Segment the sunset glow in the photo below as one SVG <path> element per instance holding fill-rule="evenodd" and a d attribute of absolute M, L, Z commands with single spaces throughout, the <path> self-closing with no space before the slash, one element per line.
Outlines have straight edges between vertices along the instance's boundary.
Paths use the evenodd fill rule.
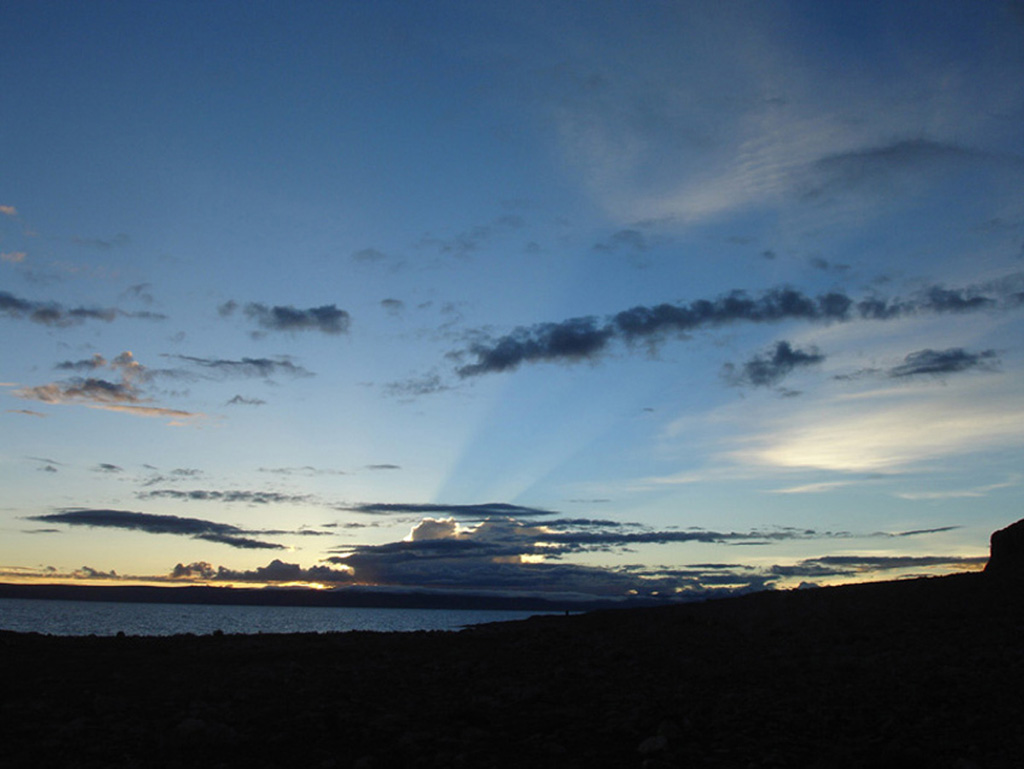
<path fill-rule="evenodd" d="M 601 2 L 154 4 L 19 3 L 7 8 L 0 127 L 5 157 L 0 176 L 0 487 L 0 581 L 412 589 L 673 596 L 937 574 L 980 568 L 991 532 L 1021 517 L 1024 485 L 1024 17 L 1012 2 Z"/>

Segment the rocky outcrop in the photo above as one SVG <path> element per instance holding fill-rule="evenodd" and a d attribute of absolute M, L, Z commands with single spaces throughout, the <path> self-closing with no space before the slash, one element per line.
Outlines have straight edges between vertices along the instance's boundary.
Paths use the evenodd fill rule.
<path fill-rule="evenodd" d="M 1015 578 L 1024 579 L 1024 518 L 1007 527 L 996 531 L 991 535 L 990 544 L 990 557 L 984 573 L 1003 578 Z"/>

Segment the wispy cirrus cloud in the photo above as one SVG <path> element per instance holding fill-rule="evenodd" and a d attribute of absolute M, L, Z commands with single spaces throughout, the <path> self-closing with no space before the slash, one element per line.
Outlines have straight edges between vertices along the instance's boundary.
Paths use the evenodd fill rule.
<path fill-rule="evenodd" d="M 365 503 L 345 508 L 358 512 L 372 514 L 440 514 L 453 516 L 459 518 L 482 518 L 490 516 L 513 516 L 526 517 L 556 515 L 555 511 L 503 503 L 457 504 L 422 503 Z"/>
<path fill-rule="evenodd" d="M 304 494 L 294 495 L 271 492 L 247 490 L 198 490 L 157 489 L 153 490 L 137 492 L 135 496 L 143 500 L 162 498 L 183 501 L 210 501 L 228 503 L 236 503 L 261 505 L 274 504 L 297 504 L 308 503 L 313 499 L 312 495 Z"/>
<path fill-rule="evenodd" d="M 448 237 L 440 237 L 430 234 L 424 235 L 417 245 L 436 249 L 440 254 L 466 258 L 478 251 L 495 238 L 499 236 L 522 228 L 526 222 L 521 216 L 514 214 L 503 214 L 484 224 L 476 225 Z"/>
<path fill-rule="evenodd" d="M 893 378 L 900 378 L 925 375 L 938 376 L 972 370 L 993 371 L 998 368 L 999 357 L 996 351 L 990 349 L 975 353 L 969 352 L 961 348 L 950 348 L 943 350 L 925 349 L 908 354 L 903 363 L 889 370 L 887 375 Z"/>
<path fill-rule="evenodd" d="M 909 492 L 900 492 L 895 495 L 901 499 L 915 500 L 933 500 L 981 498 L 987 496 L 994 491 L 1019 486 L 1021 482 L 1021 475 L 1014 474 L 1005 481 L 991 484 L 973 486 L 966 488 Z"/>
<path fill-rule="evenodd" d="M 118 233 L 110 238 L 73 236 L 71 240 L 76 245 L 94 249 L 105 250 L 109 250 L 125 246 L 130 243 L 130 239 L 128 235 L 124 233 Z"/>
<path fill-rule="evenodd" d="M 749 426 L 740 446 L 722 457 L 751 468 L 800 468 L 858 473 L 895 473 L 945 457 L 1003 449 L 1024 445 L 1024 410 L 1016 394 L 998 381 L 967 378 L 948 383 L 945 387 L 927 389 L 927 384 L 820 397 Z"/>
<path fill-rule="evenodd" d="M 163 354 L 165 358 L 179 360 L 195 367 L 206 375 L 225 378 L 269 378 L 278 374 L 294 377 L 312 377 L 313 373 L 292 361 L 288 356 L 265 357 L 257 358 L 245 357 L 238 359 L 210 358 L 177 354 Z"/>
<path fill-rule="evenodd" d="M 278 467 L 274 468 L 262 467 L 258 468 L 258 472 L 279 475 L 289 476 L 293 475 L 311 477 L 325 475 L 346 475 L 345 471 L 337 469 L 327 468 L 318 468 L 311 466 L 302 466 L 300 467 Z"/>
<path fill-rule="evenodd" d="M 802 560 L 793 565 L 776 565 L 771 567 L 770 571 L 773 576 L 784 577 L 818 578 L 829 577 L 848 577 L 869 574 L 880 574 L 889 571 L 910 569 L 921 570 L 938 567 L 970 571 L 980 569 L 987 561 L 989 556 L 914 556 L 908 555 L 888 556 L 866 555 L 845 555 L 841 556 L 823 556 Z"/>

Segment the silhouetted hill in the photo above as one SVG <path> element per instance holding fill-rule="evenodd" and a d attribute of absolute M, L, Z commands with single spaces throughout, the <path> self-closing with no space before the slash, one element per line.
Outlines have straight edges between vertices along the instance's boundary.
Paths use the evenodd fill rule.
<path fill-rule="evenodd" d="M 0 633 L 4 753 L 11 766 L 127 767 L 131 766 L 472 767 L 944 767 L 966 769 L 1021 766 L 1024 743 L 1024 594 L 1017 583 L 980 573 L 939 578 L 760 594 L 672 607 L 597 612 L 475 627 L 458 633 L 275 635 L 154 638 L 68 638 Z"/>

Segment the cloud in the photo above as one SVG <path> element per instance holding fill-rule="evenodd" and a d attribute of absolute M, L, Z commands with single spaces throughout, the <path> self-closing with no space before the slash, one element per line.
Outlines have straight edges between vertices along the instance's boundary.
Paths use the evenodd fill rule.
<path fill-rule="evenodd" d="M 32 410 L 24 409 L 8 409 L 5 413 L 12 413 L 44 418 L 45 418 L 49 415 L 38 412 Z"/>
<path fill-rule="evenodd" d="M 794 565 L 776 565 L 771 567 L 770 571 L 773 576 L 784 577 L 847 577 L 899 569 L 937 567 L 974 570 L 988 562 L 988 556 L 971 557 L 951 556 L 875 556 L 850 555 L 846 556 L 827 556 L 805 559 Z"/>
<path fill-rule="evenodd" d="M 62 404 L 79 401 L 83 401 L 97 405 L 107 405 L 115 403 L 133 403 L 139 400 L 136 391 L 127 383 L 115 383 L 100 379 L 99 378 L 77 378 L 64 385 L 54 383 L 18 389 L 13 393 L 19 397 L 54 404 Z"/>
<path fill-rule="evenodd" d="M 799 485 L 780 489 L 773 489 L 771 493 L 786 494 L 798 494 L 821 493 L 844 487 L 850 485 L 854 481 L 831 481 Z"/>
<path fill-rule="evenodd" d="M 108 364 L 106 359 L 101 355 L 97 353 L 90 358 L 74 361 L 64 361 L 55 365 L 55 369 L 59 370 L 80 371 L 93 371 L 97 369 L 106 367 Z"/>
<path fill-rule="evenodd" d="M 63 523 L 68 525 L 129 530 L 158 534 L 172 534 L 219 543 L 242 549 L 285 549 L 282 545 L 252 539 L 246 535 L 257 533 L 226 524 L 199 519 L 176 516 L 117 510 L 72 508 L 56 513 L 28 517 L 29 520 L 51 523 Z"/>
<path fill-rule="evenodd" d="M 503 503 L 463 504 L 458 505 L 427 503 L 367 503 L 345 508 L 358 512 L 372 514 L 390 514 L 394 513 L 409 514 L 443 514 L 459 518 L 474 519 L 485 518 L 489 516 L 514 516 L 529 517 L 555 515 L 555 511 Z"/>
<path fill-rule="evenodd" d="M 901 178 L 927 176 L 933 178 L 936 174 L 966 168 L 979 162 L 993 163 L 1010 161 L 1020 164 L 1020 160 L 1012 157 L 1001 158 L 997 155 L 953 144 L 921 138 L 915 138 L 830 154 L 816 160 L 807 168 L 810 185 L 802 193 L 804 198 L 814 198 L 840 191 L 863 190 L 878 190 Z"/>
<path fill-rule="evenodd" d="M 244 357 L 238 360 L 202 358 L 193 356 L 164 354 L 164 357 L 177 359 L 196 366 L 205 371 L 226 377 L 253 378 L 268 378 L 277 374 L 284 374 L 295 377 L 310 377 L 314 374 L 301 366 L 294 363 L 286 356 L 278 356 L 274 358 L 254 358 Z"/>
<path fill-rule="evenodd" d="M 177 564 L 169 575 L 173 579 L 211 581 L 248 582 L 267 583 L 318 583 L 338 585 L 352 583 L 352 575 L 350 570 L 332 568 L 328 566 L 314 566 L 305 568 L 275 559 L 266 566 L 246 571 L 232 570 L 221 566 L 216 569 L 207 562 L 195 562 L 187 565 Z"/>
<path fill-rule="evenodd" d="M 526 563 L 500 545 L 453 539 L 435 539 L 364 547 L 342 556 L 333 556 L 326 559 L 330 563 L 352 569 L 352 579 L 359 583 L 392 586 L 409 586 L 466 590 L 500 590 L 575 593 L 624 597 L 638 588 L 647 592 L 643 580 L 609 569 L 561 563 Z"/>
<path fill-rule="evenodd" d="M 267 331 L 277 331 L 294 332 L 312 330 L 331 335 L 345 334 L 349 330 L 350 318 L 349 313 L 338 308 L 333 304 L 303 309 L 280 305 L 268 306 L 261 303 L 247 303 L 243 309 L 245 315 Z M 232 300 L 220 306 L 219 313 L 223 316 L 232 315 L 238 305 Z"/>
<path fill-rule="evenodd" d="M 946 374 L 957 373 L 974 369 L 988 371 L 995 370 L 999 362 L 999 357 L 995 350 L 987 350 L 976 353 L 970 353 L 961 348 L 950 348 L 942 351 L 926 349 L 908 354 L 904 359 L 904 363 L 889 370 L 888 375 L 894 378 L 899 378 L 924 375 L 940 376 Z"/>
<path fill-rule="evenodd" d="M 780 527 L 744 531 L 719 531 L 696 528 L 685 530 L 651 530 L 634 523 L 584 518 L 564 518 L 547 521 L 523 522 L 510 515 L 496 514 L 481 519 L 462 510 L 443 506 L 418 505 L 401 507 L 400 512 L 448 514 L 447 518 L 425 517 L 415 525 L 404 542 L 385 546 L 365 546 L 374 552 L 383 547 L 391 551 L 406 549 L 406 544 L 437 540 L 455 540 L 463 544 L 439 545 L 454 551 L 462 549 L 479 554 L 485 551 L 491 556 L 541 555 L 555 557 L 571 552 L 604 551 L 635 545 L 685 543 L 695 542 L 713 544 L 748 542 L 764 543 L 797 540 L 851 538 L 851 533 Z M 478 520 L 475 525 L 464 525 L 460 520 Z M 882 531 L 871 536 L 893 536 Z"/>
<path fill-rule="evenodd" d="M 613 341 L 659 343 L 669 335 L 682 336 L 697 331 L 739 323 L 756 324 L 798 321 L 821 323 L 837 323 L 864 320 L 882 321 L 924 314 L 966 313 L 989 309 L 1018 309 L 1023 305 L 1017 294 L 1021 273 L 1016 273 L 991 284 L 950 289 L 935 284 L 907 298 L 885 298 L 870 296 L 856 300 L 837 290 L 814 297 L 792 288 L 778 286 L 753 297 L 742 291 L 734 291 L 711 300 L 701 299 L 685 304 L 666 304 L 633 307 L 601 321 L 593 317 L 574 318 L 556 323 L 544 323 L 518 328 L 505 336 L 474 343 L 464 352 L 475 357 L 475 361 L 457 368 L 461 378 L 512 370 L 525 363 L 546 362 L 572 362 L 595 358 L 604 353 Z"/>
<path fill-rule="evenodd" d="M 353 252 L 352 254 L 352 258 L 357 261 L 364 262 L 379 262 L 388 259 L 388 257 L 385 253 L 375 248 L 369 247 Z"/>
<path fill-rule="evenodd" d="M 593 357 L 604 350 L 614 335 L 614 330 L 608 326 L 600 326 L 594 317 L 573 318 L 559 323 L 540 324 L 528 328 L 520 327 L 510 334 L 488 344 L 482 343 L 472 345 L 468 351 L 476 357 L 476 362 L 459 368 L 457 373 L 463 378 L 515 369 L 523 362 L 554 361 L 576 361 Z"/>
<path fill-rule="evenodd" d="M 398 299 L 388 298 L 380 301 L 380 306 L 390 315 L 395 316 L 400 315 L 405 308 L 405 303 Z"/>
<path fill-rule="evenodd" d="M 290 467 L 270 468 L 262 467 L 258 468 L 258 472 L 282 475 L 297 475 L 310 477 L 324 475 L 343 475 L 347 474 L 343 470 L 317 468 L 310 466 L 303 466 L 301 467 Z"/>
<path fill-rule="evenodd" d="M 93 370 L 103 367 L 107 367 L 121 374 L 121 382 L 113 382 L 97 377 L 76 377 L 64 382 L 19 388 L 12 394 L 21 398 L 57 405 L 76 404 L 98 409 L 120 412 L 142 417 L 170 418 L 173 424 L 181 424 L 187 421 L 203 418 L 204 414 L 141 404 L 149 403 L 150 399 L 144 397 L 138 384 L 150 378 L 151 373 L 135 359 L 131 352 L 124 351 L 109 362 L 98 354 L 87 360 L 61 362 L 56 368 L 64 370 Z"/>
<path fill-rule="evenodd" d="M 187 565 L 179 563 L 175 565 L 170 575 L 172 579 L 204 580 L 216 578 L 217 570 L 208 562 L 194 562 Z"/>
<path fill-rule="evenodd" d="M 507 516 L 490 517 L 474 525 L 465 525 L 454 515 L 445 518 L 425 517 L 413 526 L 406 540 L 381 544 L 339 547 L 327 562 L 351 567 L 356 582 L 468 589 L 566 591 L 603 595 L 647 594 L 656 591 L 669 595 L 717 590 L 731 591 L 765 587 L 774 576 L 752 567 L 741 567 L 708 575 L 707 570 L 677 570 L 662 568 L 606 568 L 559 562 L 562 557 L 571 553 L 621 551 L 635 545 L 651 545 L 687 542 L 763 545 L 779 541 L 852 538 L 850 533 L 788 528 L 775 528 L 742 532 L 724 532 L 699 529 L 667 531 L 644 530 L 636 524 L 590 519 L 562 519 L 543 522 L 523 522 Z M 403 511 L 415 512 L 420 506 L 404 506 Z"/>
<path fill-rule="evenodd" d="M 847 272 L 851 267 L 846 264 L 841 264 L 831 263 L 824 258 L 815 256 L 810 258 L 808 262 L 812 268 L 825 272 L 836 272 L 840 273 Z"/>
<path fill-rule="evenodd" d="M 151 320 L 165 320 L 166 316 L 157 313 L 145 312 L 129 312 L 113 308 L 92 308 L 80 307 L 68 308 L 59 303 L 51 301 L 45 302 L 22 299 L 6 291 L 0 291 L 0 314 L 17 319 L 25 318 L 34 323 L 61 328 L 80 324 L 88 320 L 97 320 L 109 323 L 118 317 L 135 318 Z"/>
<path fill-rule="evenodd" d="M 594 251 L 615 251 L 619 249 L 627 249 L 633 251 L 647 251 L 650 247 L 646 237 L 639 229 L 628 228 L 613 231 L 606 242 L 594 244 Z"/>
<path fill-rule="evenodd" d="M 967 488 L 920 492 L 902 492 L 895 495 L 900 498 L 911 500 L 932 500 L 978 498 L 987 496 L 990 492 L 1001 489 L 1015 487 L 1020 484 L 1021 476 L 1013 474 L 1007 481 Z"/>
<path fill-rule="evenodd" d="M 117 317 L 118 311 L 114 309 L 78 308 L 69 309 L 56 302 L 40 302 L 22 299 L 7 292 L 0 291 L 0 313 L 15 318 L 27 318 L 32 322 L 50 326 L 63 327 L 74 325 L 87 320 L 101 320 L 105 322 L 111 322 Z"/>
<path fill-rule="evenodd" d="M 924 534 L 942 533 L 959 529 L 962 527 L 955 525 L 936 527 L 931 528 L 910 530 L 886 534 L 883 531 L 882 535 L 893 537 L 901 537 L 918 536 Z"/>
<path fill-rule="evenodd" d="M 743 446 L 725 455 L 742 464 L 789 468 L 803 468 L 862 473 L 892 473 L 949 456 L 1019 447 L 1024 435 L 1024 409 L 1015 393 L 1004 391 L 988 382 L 967 379 L 923 396 L 920 388 L 888 389 L 817 399 L 799 411 L 792 411 L 769 420 L 743 442 Z"/>
<path fill-rule="evenodd" d="M 96 472 L 109 473 L 119 473 L 123 472 L 123 468 L 119 466 L 113 464 L 107 463 L 100 463 L 95 469 Z"/>
<path fill-rule="evenodd" d="M 158 407 L 126 405 L 115 405 L 83 404 L 88 407 L 127 414 L 140 417 L 155 418 L 166 418 L 170 420 L 169 424 L 173 426 L 179 426 L 207 417 L 202 412 L 191 412 L 183 410 Z"/>
<path fill-rule="evenodd" d="M 85 247 L 103 250 L 109 250 L 127 245 L 131 240 L 126 233 L 118 233 L 112 239 L 87 238 L 75 236 L 71 239 L 74 244 Z"/>
<path fill-rule="evenodd" d="M 231 503 L 260 504 L 291 504 L 308 503 L 312 498 L 310 494 L 292 495 L 270 492 L 238 490 L 228 491 L 159 489 L 150 491 L 137 492 L 136 497 L 140 499 L 147 499 L 166 498 L 184 501 L 211 501 Z"/>
<path fill-rule="evenodd" d="M 418 245 L 422 247 L 434 247 L 442 254 L 465 258 L 484 247 L 487 243 L 496 237 L 509 232 L 520 229 L 525 225 L 524 219 L 518 215 L 508 214 L 498 217 L 486 224 L 474 226 L 449 238 L 439 238 L 429 234 L 423 236 Z"/>
<path fill-rule="evenodd" d="M 794 347 L 787 341 L 778 341 L 771 351 L 757 356 L 746 362 L 738 372 L 732 364 L 726 364 L 725 375 L 736 384 L 757 387 L 766 387 L 776 385 L 795 369 L 820 363 L 826 359 L 817 349 L 803 350 Z"/>
<path fill-rule="evenodd" d="M 740 543 L 763 543 L 794 540 L 832 538 L 846 538 L 850 536 L 847 532 L 821 532 L 810 529 L 779 528 L 741 532 L 731 531 L 727 532 L 699 529 L 684 531 L 669 530 L 665 531 L 560 531 L 545 533 L 538 538 L 544 545 L 555 545 L 567 551 L 581 551 L 641 544 L 663 544 L 695 542 L 717 544 Z"/>
<path fill-rule="evenodd" d="M 148 469 L 155 472 L 140 483 L 144 486 L 148 487 L 163 483 L 175 483 L 199 477 L 203 475 L 203 471 L 192 468 L 176 468 L 171 470 L 169 475 L 165 475 L 158 472 L 157 468 L 147 465 L 144 466 Z"/>
<path fill-rule="evenodd" d="M 10 205 L 0 205 L 0 213 L 6 216 L 15 217 L 18 215 L 17 211 L 15 207 Z"/>
<path fill-rule="evenodd" d="M 0 261 L 11 263 L 19 263 L 24 262 L 27 257 L 27 253 L 23 251 L 16 251 L 12 252 L 4 252 L 0 253 Z"/>
<path fill-rule="evenodd" d="M 257 406 L 266 405 L 266 401 L 258 398 L 250 398 L 239 395 L 235 395 L 234 397 L 227 401 L 225 405 L 242 405 Z"/>
<path fill-rule="evenodd" d="M 372 464 L 366 466 L 366 469 L 377 471 L 380 470 L 400 470 L 401 466 L 393 464 Z"/>
<path fill-rule="evenodd" d="M 387 383 L 382 388 L 385 395 L 401 399 L 408 399 L 442 392 L 452 389 L 450 385 L 446 384 L 439 374 L 432 373 L 421 376 L 414 377 L 404 380 Z"/>
<path fill-rule="evenodd" d="M 634 254 L 645 253 L 651 249 L 650 239 L 640 229 L 627 228 L 616 231 L 604 241 L 594 244 L 593 250 L 608 253 L 623 251 Z"/>

